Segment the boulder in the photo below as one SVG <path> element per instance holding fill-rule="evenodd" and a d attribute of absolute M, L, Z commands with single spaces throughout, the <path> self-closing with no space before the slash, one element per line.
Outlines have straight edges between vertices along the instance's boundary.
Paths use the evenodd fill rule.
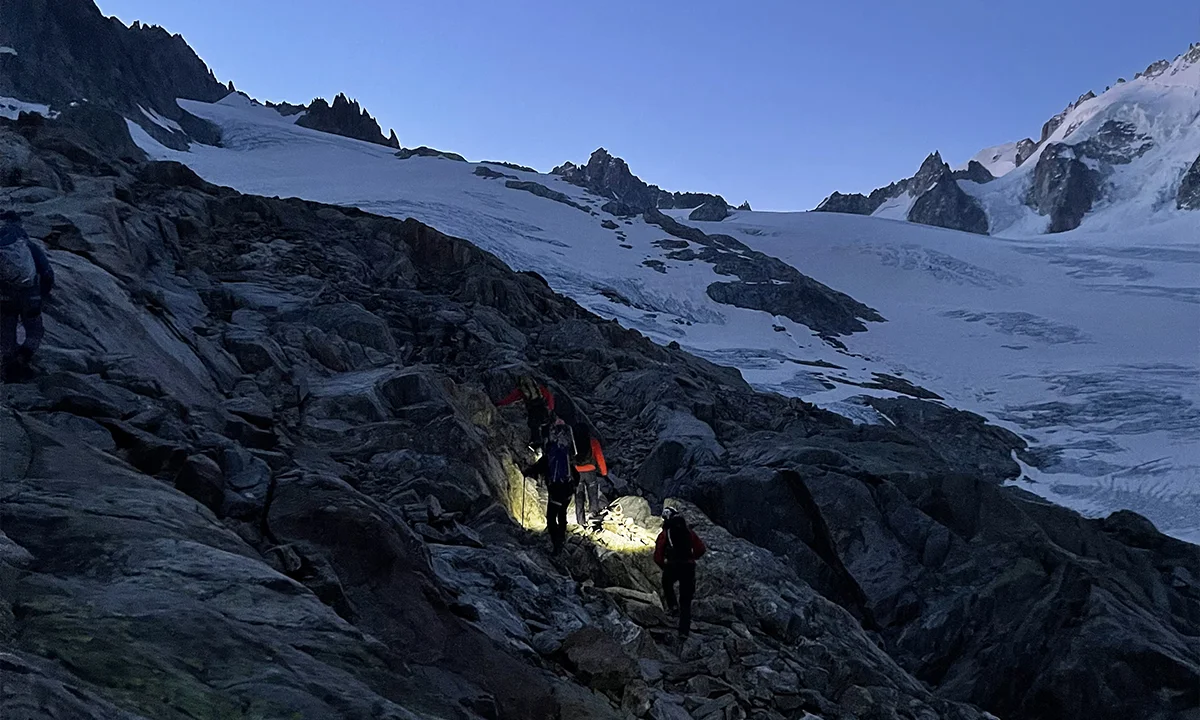
<path fill-rule="evenodd" d="M 626 654 L 622 645 L 606 633 L 595 627 L 584 627 L 566 637 L 559 650 L 567 666 L 589 686 L 600 691 L 618 694 L 634 679 L 640 677 L 640 670 L 636 662 Z"/>
<path fill-rule="evenodd" d="M 215 513 L 220 513 L 224 503 L 224 476 L 219 465 L 205 455 L 193 455 L 187 459 L 175 480 L 175 487 L 207 507 Z"/>

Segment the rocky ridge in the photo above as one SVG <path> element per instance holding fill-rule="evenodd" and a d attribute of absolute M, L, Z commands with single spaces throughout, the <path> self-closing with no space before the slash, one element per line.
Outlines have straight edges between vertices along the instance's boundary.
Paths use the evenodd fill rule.
<path fill-rule="evenodd" d="M 926 158 L 913 176 L 874 191 L 868 196 L 857 194 L 844 195 L 836 192 L 824 200 L 814 211 L 871 215 L 886 202 L 907 195 L 915 199 L 905 218 L 912 222 L 982 234 L 988 234 L 988 218 L 978 201 L 964 192 L 957 182 L 961 179 L 983 184 L 994 179 L 989 171 L 979 163 L 972 161 L 964 171 L 953 172 L 937 151 Z"/>
<path fill-rule="evenodd" d="M 729 205 L 721 196 L 702 193 L 669 192 L 644 182 L 632 173 L 628 165 L 623 159 L 611 155 L 602 147 L 593 152 L 586 164 L 581 166 L 568 162 L 553 169 L 551 173 L 562 177 L 573 184 L 586 188 L 597 195 L 611 199 L 615 203 L 611 208 L 611 215 L 633 215 L 656 209 L 694 209 L 698 211 L 705 206 L 710 207 L 701 215 L 721 220 L 728 216 Z M 723 207 L 725 214 L 717 218 Z"/>
<path fill-rule="evenodd" d="M 478 249 L 423 225 L 295 200 L 259 199 L 209 185 L 181 165 L 139 161 L 120 138 L 93 138 L 86 127 L 28 117 L 0 125 L 6 163 L 0 195 L 48 245 L 60 279 L 35 383 L 4 385 L 0 549 L 0 668 L 5 716 L 180 718 L 216 711 L 232 716 L 386 718 L 984 718 L 983 708 L 1004 717 L 1187 718 L 1200 685 L 1200 555 L 1130 512 L 1090 521 L 999 484 L 1020 472 L 1010 455 L 1022 442 L 968 414 L 918 399 L 882 403 L 892 426 L 861 426 L 793 399 L 756 393 L 736 374 L 596 317 Z M 595 424 L 613 461 L 608 519 L 600 533 L 574 529 L 566 556 L 551 560 L 540 532 L 540 489 L 521 479 L 523 420 L 491 404 L 524 371 L 550 382 L 566 412 Z M 656 573 L 646 554 L 662 502 L 680 504 L 713 548 L 701 570 L 696 633 L 676 643 L 655 596 Z M 693 232 L 655 216 L 671 234 Z"/>
<path fill-rule="evenodd" d="M 322 98 L 316 98 L 307 106 L 296 122 L 301 126 L 320 131 L 361 140 L 398 149 L 401 147 L 394 129 L 385 138 L 378 123 L 357 101 L 348 99 L 344 94 L 339 93 L 330 104 Z"/>
<path fill-rule="evenodd" d="M 12 48 L 12 53 L 0 53 L 0 95 L 47 105 L 57 112 L 76 106 L 94 106 L 114 110 L 142 127 L 163 145 L 184 150 L 191 139 L 214 144 L 220 137 L 214 127 L 182 110 L 175 101 L 178 97 L 213 103 L 233 90 L 219 81 L 179 34 L 171 34 L 161 27 L 136 23 L 128 28 L 115 18 L 106 18 L 93 2 L 77 0 L 25 0 L 0 4 L 0 46 Z"/>

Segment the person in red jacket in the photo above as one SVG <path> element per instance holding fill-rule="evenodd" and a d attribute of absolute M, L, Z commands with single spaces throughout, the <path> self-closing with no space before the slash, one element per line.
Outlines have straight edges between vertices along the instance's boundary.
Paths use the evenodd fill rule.
<path fill-rule="evenodd" d="M 691 607 L 696 585 L 696 562 L 708 549 L 696 533 L 689 529 L 682 515 L 672 508 L 665 508 L 662 513 L 663 527 L 656 541 L 654 561 L 662 570 L 663 593 L 668 612 L 679 612 L 679 636 L 686 638 L 690 631 Z M 679 585 L 679 595 L 677 603 L 674 586 L 677 581 Z"/>
<path fill-rule="evenodd" d="M 576 451 L 574 468 L 579 478 L 575 494 L 575 511 L 577 524 L 581 527 L 585 527 L 589 518 L 599 524 L 601 512 L 601 500 L 599 490 L 599 478 L 608 476 L 607 463 L 600 442 L 595 433 L 586 422 L 581 420 L 573 426 L 574 440 Z"/>
<path fill-rule="evenodd" d="M 530 448 L 536 452 L 542 450 L 545 443 L 546 433 L 555 409 L 555 400 L 553 395 L 544 385 L 540 385 L 527 375 L 522 375 L 518 379 L 516 388 L 507 396 L 497 403 L 497 407 L 503 407 L 519 401 L 523 401 L 527 416 L 527 423 L 530 433 Z"/>

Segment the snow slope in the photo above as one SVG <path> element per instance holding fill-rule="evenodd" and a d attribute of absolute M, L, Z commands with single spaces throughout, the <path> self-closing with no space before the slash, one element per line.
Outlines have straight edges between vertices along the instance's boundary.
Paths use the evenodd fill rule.
<path fill-rule="evenodd" d="M 819 213 L 737 213 L 722 223 L 692 223 L 709 232 L 725 232 L 878 309 L 889 320 L 845 339 L 847 351 L 838 350 L 787 318 L 717 304 L 704 292 L 709 283 L 723 279 L 705 262 L 668 259 L 665 232 L 638 219 L 620 222 L 616 231 L 600 227 L 610 216 L 596 210 L 605 201 L 554 176 L 491 168 L 563 193 L 592 213 L 473 175 L 477 165 L 438 158 L 397 159 L 389 148 L 301 128 L 272 110 L 235 95 L 215 105 L 181 101 L 185 109 L 222 127 L 225 148 L 194 145 L 189 153 L 167 150 L 130 122 L 135 140 L 154 157 L 183 161 L 210 181 L 255 194 L 304 197 L 398 217 L 411 216 L 495 253 L 516 269 L 537 270 L 552 286 L 598 314 L 742 371 L 747 380 L 762 388 L 804 398 L 863 421 L 887 422 L 855 397 L 892 394 L 855 385 L 876 380 L 875 373 L 896 374 L 942 395 L 953 405 L 978 412 L 1030 438 L 1039 470 L 1030 470 L 1030 489 L 1091 514 L 1132 507 L 1175 535 L 1200 542 L 1200 392 L 1195 381 L 1200 370 L 1200 245 L 1186 223 L 1172 227 L 1174 235 L 1073 233 L 1020 241 L 1001 240 L 875 218 Z"/>
<path fill-rule="evenodd" d="M 1000 145 L 983 149 L 970 159 L 978 162 L 991 172 L 992 176 L 999 177 L 1007 174 L 1018 167 L 1017 162 L 1018 142 L 1011 142 Z M 963 169 L 968 165 L 964 164 Z"/>

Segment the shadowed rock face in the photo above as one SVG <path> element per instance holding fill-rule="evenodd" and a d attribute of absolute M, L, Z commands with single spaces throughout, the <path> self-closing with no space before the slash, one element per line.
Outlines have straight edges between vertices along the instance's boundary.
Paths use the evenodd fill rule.
<path fill-rule="evenodd" d="M 17 53 L 0 55 L 0 94 L 49 105 L 63 111 L 72 103 L 87 103 L 112 109 L 140 124 L 158 140 L 177 149 L 186 149 L 186 136 L 164 128 L 148 119 L 140 108 L 197 128 L 197 140 L 211 141 L 214 128 L 178 108 L 176 97 L 215 103 L 231 91 L 218 81 L 180 35 L 173 35 L 159 26 L 125 26 L 116 18 L 106 18 L 91 0 L 23 0 L 0 5 L 0 46 L 12 47 Z"/>
<path fill-rule="evenodd" d="M 1041 214 L 1049 216 L 1048 233 L 1064 232 L 1078 227 L 1084 216 L 1091 208 L 1097 197 L 1099 190 L 1094 171 L 1078 158 L 1074 149 L 1070 146 L 1054 142 L 1044 148 L 1035 167 L 1033 183 L 1027 202 Z"/>
<path fill-rule="evenodd" d="M 26 213 L 29 232 L 47 243 L 59 280 L 34 383 L 4 385 L 0 421 L 0 627 L 6 708 L 27 716 L 185 718 L 217 714 L 276 717 L 414 718 L 827 717 L 983 718 L 980 706 L 1007 717 L 1183 717 L 1197 704 L 1200 559 L 1194 547 L 1173 541 L 1130 512 L 1090 521 L 998 484 L 1019 471 L 1009 455 L 1020 441 L 970 415 L 920 400 L 879 406 L 895 425 L 861 427 L 795 399 L 756 393 L 734 372 L 661 345 L 599 318 L 471 245 L 418 223 L 298 201 L 251 197 L 209 185 L 181 165 L 120 158 L 67 123 L 0 123 L 2 201 Z M 522 412 L 493 405 L 524 372 L 550 385 L 564 413 L 593 424 L 611 461 L 605 499 L 615 501 L 601 533 L 573 531 L 564 555 L 551 560 L 540 526 L 543 490 L 520 479 L 526 436 Z M 658 576 L 649 556 L 657 509 L 670 495 L 713 550 L 701 563 L 694 635 L 678 644 L 655 593 Z M 717 252 L 724 238 L 704 236 Z"/>
<path fill-rule="evenodd" d="M 979 234 L 988 234 L 988 218 L 978 202 L 959 187 L 958 182 L 952 174 L 946 173 L 939 178 L 932 187 L 918 198 L 909 212 L 908 219 L 916 223 L 966 231 Z"/>
<path fill-rule="evenodd" d="M 705 222 L 718 222 L 728 217 L 730 213 L 729 207 L 722 199 L 715 199 L 706 202 L 692 211 L 688 216 L 689 220 Z"/>
<path fill-rule="evenodd" d="M 869 215 L 883 202 L 875 203 L 866 196 L 858 193 L 844 194 L 835 191 L 819 205 L 814 211 Z"/>
<path fill-rule="evenodd" d="M 1183 178 L 1177 196 L 1177 207 L 1181 209 L 1192 210 L 1200 209 L 1200 157 L 1197 158 Z"/>
<path fill-rule="evenodd" d="M 989 182 L 995 179 L 991 172 L 987 168 L 977 161 L 970 160 L 966 169 L 953 172 L 954 179 L 960 179 L 967 180 L 981 184 Z"/>

